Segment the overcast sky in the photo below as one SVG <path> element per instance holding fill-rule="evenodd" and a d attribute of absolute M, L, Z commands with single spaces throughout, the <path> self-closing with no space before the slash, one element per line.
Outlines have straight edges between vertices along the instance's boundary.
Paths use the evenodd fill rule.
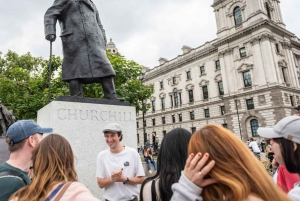
<path fill-rule="evenodd" d="M 100 17 L 108 38 L 112 38 L 121 54 L 127 58 L 135 61 L 142 65 L 152 68 L 158 65 L 158 60 L 161 56 L 170 60 L 182 53 L 181 49 L 184 44 L 194 48 L 216 38 L 216 27 L 215 16 L 211 5 L 214 0 L 127 0 L 94 0 L 100 14 Z M 0 51 L 5 54 L 9 50 L 22 54 L 29 52 L 34 56 L 41 56 L 45 58 L 49 58 L 49 42 L 44 39 L 44 30 L 43 19 L 45 11 L 53 4 L 54 0 L 0 0 L 1 4 L 0 9 Z M 300 6 L 300 0 L 283 0 L 281 3 L 283 18 L 288 30 L 300 37 L 300 15 L 298 14 Z M 62 56 L 61 40 L 58 38 L 53 45 L 53 54 Z M 59 36 L 60 28 L 58 28 L 58 34 Z"/>

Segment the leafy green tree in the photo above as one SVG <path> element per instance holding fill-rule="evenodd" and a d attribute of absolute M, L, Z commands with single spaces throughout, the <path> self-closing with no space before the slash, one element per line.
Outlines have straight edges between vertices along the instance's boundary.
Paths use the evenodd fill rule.
<path fill-rule="evenodd" d="M 62 61 L 60 57 L 56 56 L 52 56 L 52 63 L 51 86 L 48 81 L 49 73 L 49 61 L 40 57 L 34 57 L 29 53 L 23 55 L 19 55 L 12 51 L 8 51 L 6 55 L 2 55 L 0 51 L 0 99 L 6 107 L 13 110 L 15 116 L 19 119 L 35 119 L 38 111 L 50 101 L 62 95 L 69 95 L 69 85 L 61 80 L 62 75 L 61 70 Z M 145 111 L 151 106 L 147 105 L 143 108 L 140 102 L 149 98 L 153 92 L 153 85 L 148 85 L 144 86 L 138 79 L 138 75 L 142 72 L 142 67 L 133 61 L 129 61 L 119 54 L 111 54 L 107 53 L 110 61 L 117 74 L 115 79 L 116 91 L 119 96 L 124 98 L 137 108 L 137 111 L 141 110 Z M 84 96 L 91 98 L 102 98 L 103 94 L 101 84 L 84 85 Z M 49 89 L 51 93 L 50 100 L 49 101 Z"/>

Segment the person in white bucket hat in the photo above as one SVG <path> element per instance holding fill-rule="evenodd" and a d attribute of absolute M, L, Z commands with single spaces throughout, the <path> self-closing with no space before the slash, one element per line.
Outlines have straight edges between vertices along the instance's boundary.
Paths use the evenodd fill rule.
<path fill-rule="evenodd" d="M 279 121 L 273 128 L 269 128 L 263 127 L 258 128 L 257 133 L 262 137 L 271 139 L 270 143 L 276 160 L 280 165 L 286 166 L 287 170 L 291 173 L 297 173 L 300 180 L 300 116 L 288 116 Z M 289 191 L 288 195 L 292 200 L 296 201 L 300 201 L 300 182 L 294 183 L 294 188 Z"/>

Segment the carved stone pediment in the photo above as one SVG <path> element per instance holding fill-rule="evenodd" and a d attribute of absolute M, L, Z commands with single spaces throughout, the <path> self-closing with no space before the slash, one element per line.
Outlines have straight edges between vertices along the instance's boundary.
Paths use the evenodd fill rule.
<path fill-rule="evenodd" d="M 162 92 L 164 93 L 160 93 L 159 96 L 161 98 L 162 98 L 166 97 L 166 93 Z"/>
<path fill-rule="evenodd" d="M 209 84 L 209 80 L 206 80 L 204 79 L 200 81 L 199 84 L 200 87 L 205 86 Z"/>
<path fill-rule="evenodd" d="M 214 82 L 218 82 L 222 81 L 222 77 L 220 73 L 219 74 L 215 76 L 214 80 L 216 81 Z"/>
<path fill-rule="evenodd" d="M 185 87 L 186 89 L 187 90 L 193 90 L 194 88 L 194 84 L 189 84 Z"/>
<path fill-rule="evenodd" d="M 155 96 L 151 96 L 150 99 L 151 101 L 155 101 L 156 99 L 156 97 Z"/>
<path fill-rule="evenodd" d="M 242 63 L 239 67 L 238 65 L 237 71 L 240 72 L 246 71 L 252 69 L 253 69 L 253 64 L 247 63 Z"/>

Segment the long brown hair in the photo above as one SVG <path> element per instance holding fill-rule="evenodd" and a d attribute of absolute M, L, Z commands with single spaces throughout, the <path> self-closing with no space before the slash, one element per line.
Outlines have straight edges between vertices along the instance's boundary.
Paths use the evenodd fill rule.
<path fill-rule="evenodd" d="M 188 154 L 201 152 L 202 154 L 209 153 L 210 159 L 215 161 L 215 166 L 206 177 L 215 179 L 218 182 L 203 188 L 203 200 L 208 201 L 222 200 L 225 201 L 240 201 L 246 199 L 251 194 L 261 198 L 265 201 L 270 201 L 279 200 L 283 201 L 290 200 L 273 182 L 271 178 L 255 156 L 250 151 L 247 146 L 230 131 L 220 126 L 214 125 L 207 125 L 195 132 L 192 136 L 189 145 Z"/>
<path fill-rule="evenodd" d="M 70 145 L 68 141 L 63 137 L 57 134 L 50 134 L 41 141 L 34 152 L 32 157 L 33 165 L 33 172 L 34 176 L 31 184 L 22 188 L 18 191 L 12 195 L 10 199 L 15 199 L 19 201 L 34 201 L 45 200 L 46 197 L 55 185 L 62 182 L 73 181 L 77 181 L 77 176 L 74 165 L 74 155 Z"/>

